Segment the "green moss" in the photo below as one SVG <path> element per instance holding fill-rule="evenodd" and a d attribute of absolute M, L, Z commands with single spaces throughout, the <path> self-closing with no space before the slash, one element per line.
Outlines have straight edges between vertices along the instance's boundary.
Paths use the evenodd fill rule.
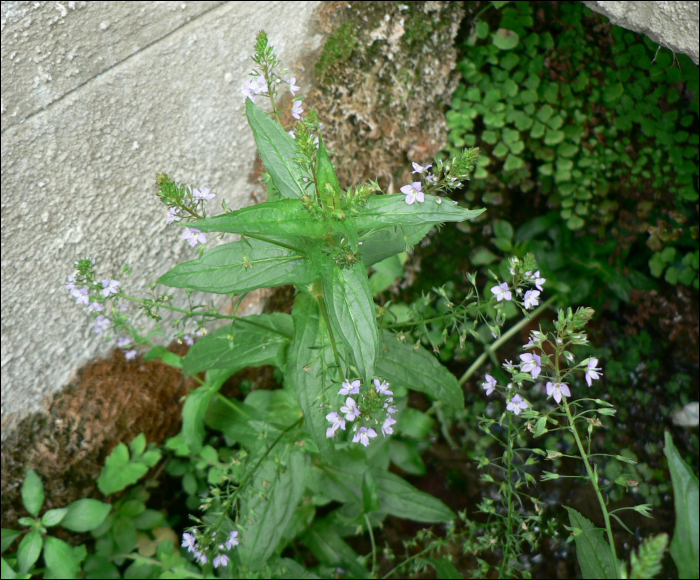
<path fill-rule="evenodd" d="M 349 22 L 341 26 L 330 35 L 316 64 L 316 73 L 318 78 L 323 82 L 327 80 L 326 76 L 333 67 L 348 60 L 356 47 L 358 42 L 355 27 L 353 23 Z"/>

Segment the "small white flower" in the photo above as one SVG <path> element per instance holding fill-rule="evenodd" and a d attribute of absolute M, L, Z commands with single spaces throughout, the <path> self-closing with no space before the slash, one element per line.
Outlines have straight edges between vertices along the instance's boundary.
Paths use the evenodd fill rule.
<path fill-rule="evenodd" d="M 486 391 L 486 395 L 489 396 L 493 392 L 497 385 L 497 381 L 490 375 L 488 373 L 485 377 L 486 381 L 481 385 Z"/>
<path fill-rule="evenodd" d="M 542 278 L 540 275 L 540 271 L 536 271 L 533 277 L 535 282 L 536 287 L 539 291 L 543 291 L 543 286 L 546 281 L 546 279 Z"/>
<path fill-rule="evenodd" d="M 524 300 L 524 305 L 526 310 L 528 310 L 539 304 L 539 298 L 540 292 L 536 290 L 529 290 L 525 293 Z"/>
<path fill-rule="evenodd" d="M 374 379 L 374 383 L 377 393 L 387 396 L 389 395 L 393 395 L 392 391 L 388 389 L 389 383 L 382 381 L 378 379 Z"/>
<path fill-rule="evenodd" d="M 292 111 L 292 115 L 295 119 L 300 120 L 301 118 L 301 114 L 305 111 L 302 107 L 302 101 L 294 101 Z"/>
<path fill-rule="evenodd" d="M 348 421 L 353 421 L 360 414 L 355 402 L 355 400 L 351 397 L 347 397 L 345 405 L 340 408 L 341 413 L 345 414 L 345 419 Z"/>
<path fill-rule="evenodd" d="M 510 301 L 512 298 L 512 293 L 509 288 L 507 283 L 505 282 L 497 286 L 491 287 L 491 292 L 497 297 L 497 301 L 499 302 L 505 299 L 505 300 Z"/>
<path fill-rule="evenodd" d="M 406 195 L 405 200 L 407 204 L 411 205 L 417 201 L 422 204 L 425 200 L 424 193 L 422 190 L 422 186 L 421 182 L 414 182 L 400 188 L 401 192 Z"/>
<path fill-rule="evenodd" d="M 226 541 L 225 545 L 227 550 L 230 550 L 235 546 L 239 545 L 238 535 L 238 531 L 234 530 L 229 535 Z"/>
<path fill-rule="evenodd" d="M 353 442 L 360 442 L 363 446 L 367 447 L 370 442 L 370 438 L 374 438 L 377 437 L 377 433 L 371 428 L 369 428 L 362 426 L 353 438 Z"/>
<path fill-rule="evenodd" d="M 592 385 L 592 380 L 596 380 L 599 379 L 602 373 L 598 373 L 602 369 L 597 368 L 598 360 L 597 358 L 590 358 L 587 362 L 587 367 L 585 376 L 588 386 L 591 387 Z"/>
<path fill-rule="evenodd" d="M 396 423 L 396 420 L 391 417 L 392 416 L 388 416 L 382 425 L 381 430 L 384 436 L 389 435 L 394 433 L 392 425 Z"/>
<path fill-rule="evenodd" d="M 296 79 L 295 77 L 291 77 L 288 82 L 289 82 L 289 89 L 292 95 L 292 96 L 296 96 L 296 92 L 301 88 L 294 83 L 296 83 Z"/>
<path fill-rule="evenodd" d="M 338 394 L 346 396 L 352 394 L 359 394 L 360 390 L 361 380 L 356 380 L 351 383 L 346 379 L 346 381 L 342 383 L 342 387 L 339 391 Z"/>
<path fill-rule="evenodd" d="M 570 391 L 568 387 L 565 383 L 553 382 L 547 382 L 546 386 L 547 396 L 552 396 L 558 405 L 561 401 L 563 395 L 567 397 L 571 397 Z"/>
<path fill-rule="evenodd" d="M 521 367 L 521 371 L 525 373 L 531 373 L 532 378 L 535 380 L 541 371 L 541 359 L 539 355 L 531 353 L 526 353 L 519 356 L 522 362 Z"/>
<path fill-rule="evenodd" d="M 428 164 L 428 165 L 423 167 L 414 162 L 412 164 L 414 171 L 412 171 L 413 174 L 418 173 L 422 173 L 432 167 L 432 164 Z"/>

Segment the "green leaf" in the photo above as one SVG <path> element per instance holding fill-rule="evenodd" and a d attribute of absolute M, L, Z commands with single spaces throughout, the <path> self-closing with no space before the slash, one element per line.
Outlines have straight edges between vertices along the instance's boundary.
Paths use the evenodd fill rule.
<path fill-rule="evenodd" d="M 390 447 L 390 458 L 392 463 L 408 474 L 420 476 L 426 474 L 426 467 L 421 458 L 416 442 L 412 441 L 406 441 L 392 437 L 389 443 Z"/>
<path fill-rule="evenodd" d="M 681 458 L 668 431 L 666 431 L 664 453 L 667 458 L 673 486 L 676 521 L 674 533 L 670 548 L 671 555 L 678 569 L 680 578 L 697 578 L 699 574 L 699 491 L 698 480 L 691 469 Z"/>
<path fill-rule="evenodd" d="M 46 527 L 52 527 L 61 523 L 67 512 L 67 508 L 59 508 L 55 509 L 52 509 L 45 512 L 41 519 L 42 524 Z"/>
<path fill-rule="evenodd" d="M 1 534 L 1 552 L 3 553 L 7 550 L 17 537 L 18 537 L 22 534 L 18 531 L 9 529 L 2 528 Z"/>
<path fill-rule="evenodd" d="M 438 579 L 453 580 L 462 579 L 463 577 L 453 563 L 445 558 L 430 558 L 426 560 L 431 563 L 435 568 Z"/>
<path fill-rule="evenodd" d="M 615 560 L 610 547 L 604 538 L 604 531 L 595 527 L 591 522 L 574 509 L 564 506 L 568 510 L 571 527 L 581 529 L 580 533 L 575 533 L 576 552 L 583 579 L 611 579 L 618 578 L 618 564 Z"/>
<path fill-rule="evenodd" d="M 494 45 L 501 50 L 510 50 L 516 47 L 519 42 L 519 37 L 516 32 L 503 28 L 499 28 L 492 36 Z"/>
<path fill-rule="evenodd" d="M 384 226 L 415 226 L 434 225 L 446 222 L 459 222 L 475 218 L 482 214 L 486 209 L 471 210 L 455 205 L 453 201 L 447 198 L 442 198 L 442 204 L 435 203 L 436 197 L 432 195 L 425 195 L 425 203 L 407 204 L 403 194 L 396 194 L 392 195 L 379 195 L 371 198 L 366 208 L 355 220 L 359 230 L 377 228 Z"/>
<path fill-rule="evenodd" d="M 13 579 L 17 577 L 17 573 L 3 557 L 1 560 L 1 577 L 4 579 Z"/>
<path fill-rule="evenodd" d="M 305 236 L 315 238 L 321 238 L 330 232 L 330 223 L 311 216 L 300 200 L 292 199 L 286 199 L 275 202 L 267 202 L 210 218 L 197 221 L 195 226 L 203 232 L 220 232 L 244 234 L 267 236 Z"/>
<path fill-rule="evenodd" d="M 44 502 L 44 487 L 42 481 L 34 470 L 30 468 L 27 472 L 22 487 L 21 494 L 24 506 L 27 511 L 34 516 L 38 516 L 40 510 Z"/>
<path fill-rule="evenodd" d="M 383 336 L 383 347 L 380 352 L 375 371 L 375 375 L 383 378 L 392 384 L 400 385 L 413 390 L 423 392 L 436 399 L 444 402 L 456 408 L 464 408 L 464 396 L 461 388 L 455 376 L 432 355 L 421 346 L 417 349 L 398 340 L 395 335 L 385 330 Z"/>
<path fill-rule="evenodd" d="M 322 343 L 322 322 L 318 303 L 316 299 L 307 293 L 300 293 L 295 301 L 292 313 L 294 324 L 294 339 L 290 348 L 285 375 L 286 383 L 291 387 L 304 414 L 306 424 L 324 460 L 331 463 L 333 450 L 330 440 L 325 436 L 328 423 L 325 418 L 326 412 L 321 405 L 327 401 L 324 390 L 326 376 L 323 371 L 324 367 Z"/>
<path fill-rule="evenodd" d="M 274 121 L 248 98 L 246 104 L 246 114 L 254 136 L 257 148 L 265 168 L 271 177 L 280 194 L 286 198 L 299 198 L 306 192 L 304 178 L 306 176 L 297 159 L 300 155 L 296 141 L 285 131 L 283 127 Z"/>
<path fill-rule="evenodd" d="M 109 513 L 111 509 L 111 505 L 95 499 L 81 499 L 72 503 L 67 506 L 67 512 L 61 522 L 61 526 L 73 532 L 88 532 L 97 528 L 102 524 Z"/>
<path fill-rule="evenodd" d="M 381 469 L 373 469 L 372 472 L 376 482 L 380 506 L 380 510 L 390 515 L 415 521 L 429 523 L 449 522 L 455 518 L 455 514 L 437 498 L 418 490 L 409 483 L 399 476 Z"/>
<path fill-rule="evenodd" d="M 135 527 L 140 530 L 149 530 L 157 527 L 164 523 L 165 517 L 163 513 L 159 511 L 151 509 L 146 509 L 136 517 L 133 520 Z"/>
<path fill-rule="evenodd" d="M 505 171 L 512 171 L 523 168 L 525 164 L 522 158 L 510 153 L 507 156 L 503 167 Z"/>
<path fill-rule="evenodd" d="M 103 494 L 108 495 L 120 491 L 136 482 L 148 472 L 149 468 L 146 464 L 138 461 L 130 461 L 128 449 L 123 443 L 119 443 L 107 458 L 107 459 L 97 482 L 98 487 Z"/>
<path fill-rule="evenodd" d="M 354 551 L 342 538 L 338 533 L 335 526 L 330 525 L 318 519 L 303 536 L 302 541 L 319 561 L 334 568 L 341 567 L 348 571 L 352 578 L 370 578 L 369 574 L 365 567 L 360 563 L 358 555 Z"/>
<path fill-rule="evenodd" d="M 191 376 L 208 369 L 230 369 L 232 374 L 249 366 L 275 365 L 280 366 L 283 361 L 283 356 L 292 336 L 292 318 L 287 314 L 276 313 L 272 314 L 253 315 L 235 320 L 233 324 L 224 326 L 207 335 L 195 343 L 183 359 L 183 371 L 186 375 Z"/>
<path fill-rule="evenodd" d="M 351 356 L 361 376 L 368 382 L 374 375 L 374 369 L 378 348 L 378 332 L 376 318 L 376 309 L 369 286 L 365 267 L 362 263 L 358 263 L 349 268 L 342 269 L 335 265 L 330 258 L 323 256 L 321 268 L 325 302 L 334 337 L 345 345 L 347 355 Z"/>
<path fill-rule="evenodd" d="M 183 423 L 182 432 L 188 445 L 193 453 L 197 453 L 201 449 L 204 436 L 204 417 L 210 402 L 215 393 L 213 389 L 206 384 L 189 393 L 183 407 Z"/>
<path fill-rule="evenodd" d="M 319 134 L 319 144 L 316 155 L 317 170 L 316 173 L 318 187 L 321 191 L 321 198 L 325 200 L 330 200 L 340 189 L 339 183 L 321 136 Z"/>
<path fill-rule="evenodd" d="M 161 360 L 166 364 L 180 369 L 182 366 L 181 356 L 167 350 L 167 348 L 163 346 L 156 346 L 146 353 L 144 357 L 144 361 Z"/>
<path fill-rule="evenodd" d="M 292 452 L 286 458 L 286 464 L 283 470 L 280 463 L 273 458 L 265 460 L 256 474 L 252 483 L 253 493 L 242 497 L 240 510 L 243 517 L 241 521 L 251 520 L 243 533 L 246 541 L 239 547 L 238 554 L 242 563 L 252 569 L 260 569 L 275 551 L 283 538 L 283 534 L 303 496 L 310 470 L 309 456 L 301 452 Z"/>
<path fill-rule="evenodd" d="M 378 489 L 377 484 L 371 472 L 369 470 L 364 473 L 362 484 L 363 513 L 367 514 L 379 510 L 380 506 L 378 494 Z"/>
<path fill-rule="evenodd" d="M 70 579 L 77 578 L 80 570 L 80 566 L 74 555 L 73 548 L 67 543 L 55 537 L 47 536 L 45 541 L 44 550 L 44 560 L 46 564 L 46 569 L 42 578 L 51 579 Z"/>
<path fill-rule="evenodd" d="M 638 550 L 638 554 L 632 553 L 631 557 L 630 578 L 641 579 L 652 579 L 660 573 L 662 568 L 661 562 L 665 553 L 668 542 L 668 535 L 664 533 L 644 539 Z"/>
<path fill-rule="evenodd" d="M 24 575 L 29 571 L 38 559 L 42 550 L 43 540 L 40 532 L 36 530 L 32 530 L 21 540 L 17 553 L 17 562 L 19 569 L 19 574 Z"/>
<path fill-rule="evenodd" d="M 396 426 L 396 430 L 406 436 L 419 440 L 425 439 L 428 435 L 434 424 L 434 420 L 429 416 L 411 407 L 406 407 L 403 412 Z"/>
<path fill-rule="evenodd" d="M 407 247 L 415 245 L 434 227 L 432 224 L 425 225 L 382 230 L 374 233 L 364 239 L 361 249 L 361 253 L 363 262 L 366 266 L 370 266 L 396 254 L 406 251 Z"/>
<path fill-rule="evenodd" d="M 317 278 L 307 258 L 294 251 L 269 243 L 253 239 L 246 239 L 220 246 L 205 253 L 201 258 L 180 264 L 159 278 L 158 283 L 171 287 L 186 288 L 221 294 L 241 294 L 255 289 L 290 284 L 309 284 Z"/>

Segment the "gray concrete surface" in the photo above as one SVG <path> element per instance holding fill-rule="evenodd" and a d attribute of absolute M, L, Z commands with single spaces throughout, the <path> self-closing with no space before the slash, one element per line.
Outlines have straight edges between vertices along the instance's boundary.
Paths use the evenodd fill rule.
<path fill-rule="evenodd" d="M 586 1 L 583 3 L 591 9 L 608 17 L 612 23 L 627 29 L 645 34 L 655 42 L 678 53 L 687 54 L 695 64 L 699 64 L 699 37 L 698 32 L 699 4 L 695 1 Z"/>
<path fill-rule="evenodd" d="M 233 208 L 249 204 L 254 186 L 248 180 L 254 165 L 255 147 L 243 113 L 244 102 L 240 90 L 252 64 L 250 57 L 257 31 L 265 29 L 286 66 L 299 70 L 323 42 L 313 18 L 319 2 L 2 2 L 2 294 L 2 438 L 23 416 L 42 407 L 48 396 L 65 386 L 82 364 L 113 347 L 94 335 L 84 309 L 76 306 L 63 287 L 76 257 L 96 256 L 99 271 L 117 279 L 124 262 L 134 266 L 134 275 L 123 287 L 134 295 L 177 262 L 194 257 L 194 251 L 178 237 L 182 230 L 165 226 L 166 208 L 155 198 L 155 172 L 168 172 L 173 178 L 211 188 L 217 205 L 223 198 Z"/>

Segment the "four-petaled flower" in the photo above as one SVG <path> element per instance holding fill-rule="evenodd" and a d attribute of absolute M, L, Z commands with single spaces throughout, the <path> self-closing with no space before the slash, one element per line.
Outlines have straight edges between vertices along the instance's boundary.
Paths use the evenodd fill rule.
<path fill-rule="evenodd" d="M 355 400 L 351 397 L 347 397 L 345 405 L 340 408 L 341 413 L 345 414 L 345 419 L 349 421 L 353 421 L 359 415 L 359 411 L 356 405 Z"/>
<path fill-rule="evenodd" d="M 516 394 L 507 405 L 506 409 L 517 415 L 519 415 L 521 411 L 528 408 L 528 403 L 520 397 L 521 396 Z"/>
<path fill-rule="evenodd" d="M 133 340 L 129 337 L 119 337 L 118 342 L 118 347 L 124 349 L 122 348 L 127 348 L 131 345 L 132 341 Z"/>
<path fill-rule="evenodd" d="M 331 439 L 335 434 L 335 433 L 339 428 L 345 431 L 346 427 L 345 419 L 336 412 L 332 412 L 327 415 L 326 418 L 329 421 L 333 423 L 333 425 L 327 428 L 326 436 Z"/>
<path fill-rule="evenodd" d="M 181 547 L 187 548 L 188 552 L 192 552 L 195 551 L 196 541 L 196 537 L 192 534 L 185 532 L 183 534 Z"/>
<path fill-rule="evenodd" d="M 382 381 L 378 379 L 374 379 L 374 383 L 377 393 L 387 396 L 389 395 L 393 395 L 392 391 L 388 389 L 389 383 Z"/>
<path fill-rule="evenodd" d="M 229 561 L 229 557 L 225 554 L 219 554 L 214 558 L 213 563 L 214 568 L 217 568 L 221 566 L 225 566 L 228 565 Z"/>
<path fill-rule="evenodd" d="M 497 381 L 491 375 L 487 374 L 485 377 L 486 381 L 481 385 L 486 391 L 486 395 L 489 396 L 493 392 L 497 385 Z"/>
<path fill-rule="evenodd" d="M 250 98 L 254 103 L 256 95 L 268 92 L 268 86 L 265 80 L 265 76 L 260 75 L 257 79 L 249 79 L 241 91 L 245 98 Z"/>
<path fill-rule="evenodd" d="M 124 350 L 125 359 L 128 360 L 133 360 L 137 357 L 138 351 L 135 349 Z"/>
<path fill-rule="evenodd" d="M 540 277 L 540 271 L 536 271 L 533 277 L 535 284 L 539 291 L 543 291 L 543 286 L 547 279 Z"/>
<path fill-rule="evenodd" d="M 210 188 L 204 186 L 201 191 L 199 189 L 195 188 L 192 189 L 192 193 L 197 200 L 203 201 L 207 201 L 217 196 L 210 192 Z"/>
<path fill-rule="evenodd" d="M 527 290 L 524 296 L 524 303 L 525 309 L 529 310 L 533 307 L 539 305 L 539 298 L 540 292 L 536 290 Z"/>
<path fill-rule="evenodd" d="M 436 184 L 437 182 L 437 178 L 434 174 L 430 173 L 428 173 L 425 178 L 428 183 Z"/>
<path fill-rule="evenodd" d="M 353 442 L 360 442 L 364 447 L 368 446 L 370 442 L 370 438 L 374 438 L 377 437 L 377 433 L 371 428 L 369 428 L 362 426 L 353 438 Z"/>
<path fill-rule="evenodd" d="M 295 77 L 291 77 L 288 82 L 289 84 L 289 89 L 292 95 L 292 96 L 296 96 L 296 92 L 301 88 L 294 83 L 296 83 L 296 79 Z"/>
<path fill-rule="evenodd" d="M 194 551 L 194 556 L 197 561 L 202 565 L 205 565 L 208 561 L 207 555 L 197 550 Z"/>
<path fill-rule="evenodd" d="M 195 228 L 189 228 L 182 234 L 182 239 L 187 240 L 193 248 L 199 243 L 205 244 L 207 240 L 205 235 L 199 230 Z"/>
<path fill-rule="evenodd" d="M 428 164 L 428 165 L 423 167 L 418 164 L 414 162 L 412 164 L 413 169 L 412 174 L 418 173 L 422 173 L 432 167 L 432 164 Z"/>
<path fill-rule="evenodd" d="M 394 419 L 390 416 L 388 416 L 382 425 L 381 430 L 384 436 L 388 435 L 393 434 L 394 430 L 393 431 L 392 425 L 396 423 L 396 420 Z"/>
<path fill-rule="evenodd" d="M 526 373 L 530 373 L 533 379 L 537 378 L 541 371 L 541 359 L 539 355 L 531 353 L 526 353 L 519 356 L 522 362 L 521 367 L 521 371 Z"/>
<path fill-rule="evenodd" d="M 75 299 L 77 304 L 83 304 L 87 305 L 89 302 L 89 294 L 87 288 L 83 288 L 79 289 L 74 289 L 70 292 Z"/>
<path fill-rule="evenodd" d="M 505 299 L 505 300 L 510 301 L 512 298 L 512 293 L 509 288 L 507 283 L 505 282 L 497 286 L 491 287 L 491 292 L 497 297 L 497 301 L 499 302 Z"/>
<path fill-rule="evenodd" d="M 101 303 L 97 302 L 93 302 L 89 304 L 88 308 L 88 312 L 90 313 L 95 312 L 95 311 L 100 312 L 104 310 L 104 306 Z"/>
<path fill-rule="evenodd" d="M 226 549 L 230 550 L 235 546 L 239 545 L 238 535 L 238 531 L 234 529 L 229 535 L 225 543 Z"/>
<path fill-rule="evenodd" d="M 292 111 L 292 115 L 295 119 L 300 120 L 301 118 L 301 114 L 305 111 L 302 107 L 302 101 L 294 101 Z"/>
<path fill-rule="evenodd" d="M 102 281 L 103 290 L 101 292 L 103 296 L 107 297 L 111 294 L 118 294 L 119 290 L 120 281 L 115 280 L 106 279 Z"/>
<path fill-rule="evenodd" d="M 181 209 L 176 207 L 171 207 L 170 209 L 169 207 L 169 212 L 167 220 L 167 225 L 171 224 L 175 221 L 179 221 L 182 219 L 180 215 Z"/>
<path fill-rule="evenodd" d="M 597 380 L 600 376 L 599 371 L 602 369 L 597 368 L 598 360 L 597 358 L 590 358 L 587 363 L 587 367 L 585 376 L 588 386 L 591 387 L 592 385 L 592 380 Z"/>
<path fill-rule="evenodd" d="M 97 317 L 94 326 L 94 331 L 96 334 L 100 334 L 106 331 L 111 323 L 110 319 L 109 319 L 101 315 Z"/>
<path fill-rule="evenodd" d="M 563 395 L 567 397 L 571 397 L 570 391 L 568 387 L 565 383 L 555 382 L 547 382 L 546 387 L 546 391 L 548 396 L 553 396 L 554 400 L 558 403 L 560 403 Z"/>
<path fill-rule="evenodd" d="M 75 282 L 75 276 L 68 276 L 68 281 L 65 286 L 68 291 L 71 292 L 76 289 Z"/>
<path fill-rule="evenodd" d="M 424 194 L 422 190 L 422 186 L 421 182 L 413 182 L 412 184 L 406 185 L 400 188 L 400 191 L 406 195 L 406 203 L 410 205 L 418 201 L 419 203 L 423 203 L 425 199 Z"/>
<path fill-rule="evenodd" d="M 352 394 L 359 394 L 360 390 L 361 380 L 354 380 L 351 384 L 346 378 L 346 381 L 342 383 L 342 388 L 340 389 L 338 394 L 345 396 Z"/>

